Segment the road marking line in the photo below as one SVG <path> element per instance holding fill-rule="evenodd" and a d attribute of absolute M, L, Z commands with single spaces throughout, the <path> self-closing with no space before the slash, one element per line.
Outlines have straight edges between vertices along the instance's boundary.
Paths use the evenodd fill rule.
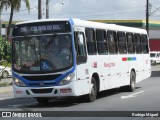
<path fill-rule="evenodd" d="M 129 98 L 136 97 L 136 95 L 137 95 L 144 92 L 145 91 L 141 91 L 130 95 L 125 96 L 121 96 L 121 99 L 125 99 Z"/>

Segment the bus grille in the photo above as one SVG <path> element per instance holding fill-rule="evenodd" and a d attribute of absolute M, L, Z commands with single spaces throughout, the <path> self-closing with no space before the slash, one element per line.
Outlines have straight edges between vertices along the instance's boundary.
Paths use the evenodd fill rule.
<path fill-rule="evenodd" d="M 50 93 L 52 92 L 53 88 L 49 88 L 47 89 L 31 89 L 32 92 L 37 94 Z"/>
<path fill-rule="evenodd" d="M 42 85 L 39 81 L 38 83 L 29 83 L 29 86 L 42 86 L 40 87 L 45 86 L 52 86 L 56 84 L 56 82 L 46 82 L 48 83 L 44 82 Z"/>
<path fill-rule="evenodd" d="M 36 76 L 23 76 L 24 78 L 30 81 L 40 81 L 49 80 L 53 80 L 59 77 L 60 76 L 62 75 L 60 74 L 56 74 L 58 75 L 50 75 Z"/>

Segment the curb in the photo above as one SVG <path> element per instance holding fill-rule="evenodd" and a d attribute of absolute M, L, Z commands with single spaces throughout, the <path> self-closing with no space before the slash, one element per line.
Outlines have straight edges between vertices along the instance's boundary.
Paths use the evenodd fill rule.
<path fill-rule="evenodd" d="M 0 87 L 0 94 L 11 93 L 13 92 L 13 87 L 11 86 L 7 86 L 9 87 Z"/>

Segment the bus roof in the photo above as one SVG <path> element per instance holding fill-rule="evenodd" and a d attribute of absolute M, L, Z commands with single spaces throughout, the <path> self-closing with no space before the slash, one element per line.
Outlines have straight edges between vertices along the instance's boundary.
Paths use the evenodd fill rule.
<path fill-rule="evenodd" d="M 69 21 L 69 18 L 63 18 L 65 19 L 59 18 L 61 19 L 57 18 L 59 19 L 45 19 L 33 20 L 21 22 L 16 23 L 15 25 L 25 24 L 30 23 L 44 22 L 55 21 Z"/>
<path fill-rule="evenodd" d="M 59 18 L 61 19 L 46 19 L 34 20 L 22 22 L 17 23 L 16 25 L 31 23 L 43 22 L 56 21 L 71 21 L 75 27 L 76 26 L 82 27 L 93 28 L 101 29 L 114 30 L 118 31 L 131 32 L 145 34 L 147 34 L 147 31 L 144 29 L 136 28 L 132 27 L 128 27 L 114 24 L 111 24 L 96 22 L 86 20 L 82 20 L 77 18 L 63 18 L 65 19 Z"/>
<path fill-rule="evenodd" d="M 87 27 L 92 28 L 105 29 L 109 30 L 122 31 L 132 32 L 136 33 L 147 34 L 147 31 L 144 29 L 136 28 L 132 27 L 128 27 L 114 24 L 109 24 L 96 22 L 88 21 L 78 19 L 74 19 L 76 20 L 73 20 L 75 26 Z"/>

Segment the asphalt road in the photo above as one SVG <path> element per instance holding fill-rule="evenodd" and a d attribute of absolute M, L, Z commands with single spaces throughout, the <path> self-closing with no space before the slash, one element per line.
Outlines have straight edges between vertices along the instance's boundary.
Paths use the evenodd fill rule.
<path fill-rule="evenodd" d="M 152 76 L 151 78 L 145 80 L 140 83 L 137 84 L 135 92 L 122 92 L 118 89 L 114 89 L 105 91 L 100 93 L 96 101 L 92 103 L 84 102 L 83 97 L 68 99 L 52 100 L 49 104 L 45 105 L 41 105 L 37 103 L 34 99 L 17 99 L 13 98 L 13 93 L 1 95 L 0 102 L 0 110 L 20 110 L 25 111 L 23 110 L 34 111 L 62 111 L 156 111 L 160 110 L 160 98 L 159 93 L 160 89 L 159 84 L 160 86 L 160 79 L 157 77 Z"/>
<path fill-rule="evenodd" d="M 86 115 L 88 111 L 140 111 L 160 111 L 160 98 L 159 94 L 160 88 L 160 65 L 155 65 L 157 66 L 152 66 L 152 76 L 149 78 L 137 84 L 135 92 L 123 92 L 118 89 L 114 89 L 105 91 L 100 93 L 96 101 L 92 103 L 88 103 L 83 100 L 83 97 L 68 99 L 54 100 L 49 103 L 49 104 L 45 105 L 41 105 L 37 103 L 34 99 L 16 99 L 14 98 L 12 93 L 8 94 L 1 95 L 0 100 L 0 111 L 74 111 L 74 112 L 70 112 L 69 114 L 74 114 L 75 110 L 76 111 L 86 111 Z M 98 120 L 105 119 L 101 116 L 100 118 L 94 117 L 93 117 L 96 113 L 97 115 L 100 113 L 93 112 L 91 116 L 89 117 L 83 118 L 84 119 L 82 120 L 96 119 L 100 119 Z M 79 119 L 83 119 L 81 116 L 80 118 L 78 114 L 77 117 L 72 118 L 70 117 L 65 117 L 65 120 Z M 128 120 L 128 118 L 117 118 L 119 117 L 114 118 L 112 117 L 108 119 L 117 119 Z M 138 120 L 142 118 L 140 117 L 136 118 L 132 116 L 131 120 Z M 149 120 L 151 118 L 146 117 L 145 120 Z M 154 118 L 154 120 L 159 120 L 160 118 Z M 53 118 L 56 119 L 62 119 L 59 117 L 57 118 Z M 81 113 L 82 115 L 83 117 L 83 113 Z M 61 118 L 64 119 L 64 117 Z M 39 120 L 41 120 L 40 117 Z M 45 118 L 48 119 L 50 118 Z"/>

